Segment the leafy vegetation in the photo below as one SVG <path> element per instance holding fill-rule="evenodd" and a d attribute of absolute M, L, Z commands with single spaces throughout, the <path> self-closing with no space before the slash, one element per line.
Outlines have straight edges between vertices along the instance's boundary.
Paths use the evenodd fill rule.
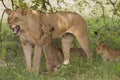
<path fill-rule="evenodd" d="M 71 62 L 69 65 L 65 66 L 64 65 L 59 68 L 58 71 L 54 72 L 48 74 L 44 73 L 46 71 L 44 55 L 42 55 L 40 69 L 39 73 L 35 73 L 29 72 L 25 70 L 25 64 L 24 57 L 21 45 L 18 37 L 13 35 L 11 30 L 7 27 L 6 22 L 3 22 L 3 24 L 1 34 L 0 36 L 2 37 L 2 47 L 0 50 L 0 60 L 3 60 L 7 63 L 3 64 L 5 65 L 1 65 L 1 61 L 0 62 L 0 80 L 119 80 L 120 78 L 120 65 L 119 61 L 117 62 L 113 61 L 113 62 L 106 61 L 106 62 L 102 60 L 101 56 L 95 54 L 95 50 L 97 43 L 103 42 L 104 43 L 114 49 L 116 49 L 120 50 L 120 36 L 119 38 L 120 32 L 120 17 L 118 13 L 117 14 L 113 14 L 114 13 L 114 5 L 116 10 L 117 8 L 117 12 L 119 12 L 119 2 L 112 4 L 109 2 L 108 2 L 108 6 L 109 5 L 113 6 L 113 7 L 110 13 L 112 16 L 113 17 L 106 15 L 109 14 L 103 11 L 106 10 L 106 8 L 105 7 L 107 3 L 101 0 L 97 2 L 97 0 L 93 0 L 91 1 L 96 1 L 96 6 L 94 10 L 92 11 L 91 12 L 90 16 L 85 17 L 87 21 L 88 25 L 88 30 L 90 41 L 90 46 L 93 52 L 93 58 L 92 63 L 89 59 L 85 60 L 80 59 L 82 58 L 76 57 L 71 56 Z M 32 0 L 34 5 L 29 6 L 33 9 L 39 10 L 39 4 L 45 3 L 46 7 L 48 5 L 50 5 L 43 2 L 45 0 Z M 80 3 L 80 0 L 76 0 L 76 5 L 75 5 L 80 12 L 83 10 L 84 10 L 82 6 L 86 6 L 85 4 L 89 5 L 89 2 L 83 2 L 88 0 L 82 0 L 84 1 Z M 25 4 L 22 0 L 16 0 L 16 2 L 14 1 L 16 4 L 22 7 L 26 6 L 29 4 Z M 75 39 L 72 47 L 78 47 L 79 45 L 77 41 Z M 69 11 L 69 9 L 54 9 L 57 11 Z M 56 40 L 55 42 L 59 47 L 60 45 L 60 40 Z M 99 14 L 97 13 L 101 12 L 97 9 L 101 8 L 102 10 L 102 12 Z M 41 10 L 42 12 L 46 10 L 47 8 L 43 10 Z M 60 0 L 61 3 L 64 0 Z M 17 1 L 21 1 L 21 2 L 18 3 Z M 111 1 L 112 0 L 107 0 L 107 1 Z"/>

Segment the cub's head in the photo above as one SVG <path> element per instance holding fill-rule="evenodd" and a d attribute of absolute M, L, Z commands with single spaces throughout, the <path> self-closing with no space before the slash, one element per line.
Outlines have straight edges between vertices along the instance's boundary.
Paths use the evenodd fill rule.
<path fill-rule="evenodd" d="M 102 54 L 104 52 L 106 45 L 102 43 L 101 43 L 97 45 L 96 50 L 97 55 L 98 54 Z"/>
<path fill-rule="evenodd" d="M 54 31 L 54 27 L 48 24 L 42 24 L 42 27 L 43 33 L 50 34 L 52 34 L 52 31 Z"/>
<path fill-rule="evenodd" d="M 25 9 L 17 8 L 16 10 L 6 9 L 5 8 L 5 12 L 8 14 L 8 18 L 7 23 L 11 30 L 12 28 L 14 35 L 17 35 L 20 31 L 22 28 L 21 26 L 25 24 L 25 21 L 28 9 L 26 7 Z"/>

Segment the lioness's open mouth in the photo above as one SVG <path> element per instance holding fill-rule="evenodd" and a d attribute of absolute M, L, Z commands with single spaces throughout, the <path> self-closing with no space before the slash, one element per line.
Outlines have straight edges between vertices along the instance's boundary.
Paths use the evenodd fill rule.
<path fill-rule="evenodd" d="M 16 35 L 17 35 L 20 30 L 20 26 L 18 25 L 13 28 L 10 28 L 13 30 L 13 34 Z"/>

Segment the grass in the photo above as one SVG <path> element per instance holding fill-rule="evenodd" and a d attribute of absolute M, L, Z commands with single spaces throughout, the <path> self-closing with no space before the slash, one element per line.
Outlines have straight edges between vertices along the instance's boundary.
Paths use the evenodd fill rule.
<path fill-rule="evenodd" d="M 88 59 L 87 61 L 83 61 L 83 60 L 77 57 L 76 59 L 76 57 L 72 57 L 71 62 L 72 63 L 66 66 L 62 66 L 58 71 L 52 73 L 46 74 L 45 74 L 42 72 L 46 69 L 41 69 L 46 66 L 45 65 L 41 65 L 40 72 L 38 74 L 34 73 L 32 73 L 25 71 L 25 63 L 23 57 L 21 57 L 17 59 L 12 62 L 14 64 L 9 64 L 8 66 L 4 67 L 0 67 L 0 80 L 119 80 L 120 77 L 119 76 L 120 74 L 118 68 L 120 67 L 120 63 L 118 62 L 109 63 L 111 62 L 105 62 L 100 58 L 102 57 L 96 56 L 95 55 L 95 59 L 94 57 L 92 64 Z M 41 59 L 43 60 L 45 59 Z M 46 61 L 42 61 L 44 62 Z M 43 64 L 45 63 L 41 63 Z"/>
<path fill-rule="evenodd" d="M 3 24 L 3 30 L 2 34 L 3 46 L 0 52 L 0 59 L 4 59 L 6 61 L 7 65 L 8 66 L 0 66 L 0 80 L 120 80 L 120 65 L 119 61 L 117 62 L 112 62 L 106 61 L 106 62 L 102 60 L 101 56 L 97 55 L 93 55 L 93 61 L 89 60 L 91 59 L 83 60 L 78 57 L 73 57 L 72 55 L 71 59 L 70 64 L 66 66 L 64 65 L 59 68 L 56 72 L 54 72 L 47 74 L 43 73 L 46 71 L 45 62 L 44 56 L 42 55 L 43 56 L 41 60 L 40 70 L 39 73 L 32 73 L 25 70 L 25 64 L 24 57 L 20 43 L 18 39 L 18 37 L 13 36 L 11 31 L 7 28 L 5 24 Z M 90 26 L 89 28 L 90 46 L 94 53 L 95 51 L 96 43 L 99 42 L 103 42 L 107 44 L 113 48 L 120 49 L 118 46 L 119 46 L 120 41 L 118 37 L 118 34 L 112 29 L 120 28 L 116 26 L 119 26 L 120 24 L 119 22 L 118 24 L 116 20 L 116 25 L 114 22 L 114 27 L 111 28 L 110 24 L 109 23 L 108 27 L 105 27 L 104 23 L 101 18 L 100 22 L 95 23 L 95 19 L 89 19 L 88 22 L 89 26 Z M 75 39 L 73 46 L 74 47 L 79 46 Z M 98 36 L 97 37 L 94 33 L 94 31 L 96 31 L 98 32 Z M 111 32 L 108 33 L 107 29 L 109 29 Z M 112 39 L 111 37 L 112 35 Z M 90 20 L 90 23 L 89 21 Z M 119 31 L 118 32 L 119 34 Z"/>

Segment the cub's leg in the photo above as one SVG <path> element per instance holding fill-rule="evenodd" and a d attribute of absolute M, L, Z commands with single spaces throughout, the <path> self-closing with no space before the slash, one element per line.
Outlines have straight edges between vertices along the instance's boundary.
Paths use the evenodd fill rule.
<path fill-rule="evenodd" d="M 26 69 L 30 71 L 31 69 L 31 57 L 32 51 L 32 47 L 29 43 L 22 41 L 21 42 L 23 49 L 24 54 L 26 63 Z"/>
<path fill-rule="evenodd" d="M 81 47 L 84 51 L 86 53 L 87 57 L 90 57 L 92 54 L 91 49 L 90 51 L 89 44 L 88 35 L 81 35 L 83 34 L 87 34 L 87 31 L 82 32 L 84 33 L 79 33 L 79 36 L 77 32 L 77 34 L 74 34 L 78 41 Z"/>
<path fill-rule="evenodd" d="M 70 54 L 70 50 L 72 42 L 74 38 L 75 37 L 71 34 L 67 33 L 66 34 L 62 36 L 62 50 L 64 55 L 64 59 L 63 64 L 67 65 L 69 62 Z"/>
<path fill-rule="evenodd" d="M 55 67 L 51 64 L 50 63 L 46 63 L 46 65 L 48 72 L 52 72 L 54 68 Z"/>
<path fill-rule="evenodd" d="M 33 59 L 33 64 L 32 71 L 38 71 L 39 69 L 40 63 L 41 53 L 42 49 L 41 46 L 37 45 L 35 47 Z"/>

